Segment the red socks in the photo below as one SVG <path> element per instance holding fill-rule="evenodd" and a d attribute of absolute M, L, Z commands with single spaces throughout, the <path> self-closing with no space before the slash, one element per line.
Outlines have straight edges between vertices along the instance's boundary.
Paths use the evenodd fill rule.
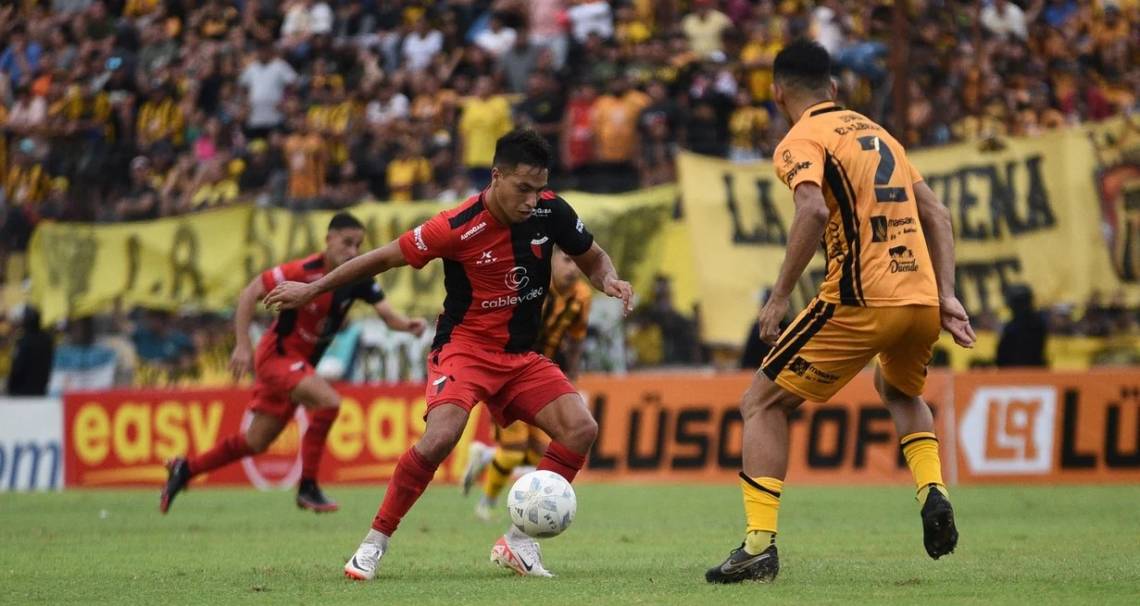
<path fill-rule="evenodd" d="M 390 537 L 395 531 L 400 521 L 418 499 L 432 479 L 438 466 L 425 460 L 413 447 L 408 449 L 399 459 L 393 476 L 389 482 L 383 501 L 372 523 L 373 529 Z"/>
<path fill-rule="evenodd" d="M 562 476 L 569 482 L 573 482 L 576 475 L 584 465 L 586 460 L 586 455 L 576 453 L 559 443 L 552 441 L 547 448 L 546 453 L 537 466 L 537 470 L 547 470 L 555 472 Z"/>
<path fill-rule="evenodd" d="M 208 451 L 198 456 L 188 458 L 187 463 L 191 476 L 195 476 L 218 468 L 252 454 L 251 450 L 243 434 L 237 433 L 225 438 Z"/>
<path fill-rule="evenodd" d="M 339 412 L 339 407 L 335 408 L 323 408 L 312 410 L 308 413 L 309 419 L 309 425 L 302 439 L 301 451 L 302 465 L 301 480 L 316 480 L 322 455 L 329 431 Z"/>

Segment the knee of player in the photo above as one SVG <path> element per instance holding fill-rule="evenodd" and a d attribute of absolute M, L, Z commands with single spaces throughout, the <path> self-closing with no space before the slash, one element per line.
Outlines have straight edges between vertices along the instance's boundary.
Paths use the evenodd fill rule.
<path fill-rule="evenodd" d="M 598 425 L 595 419 L 591 416 L 585 415 L 572 426 L 569 431 L 570 437 L 569 441 L 581 449 L 587 449 L 592 446 L 596 439 L 598 434 Z"/>
<path fill-rule="evenodd" d="M 442 461 L 454 448 L 462 434 L 463 427 L 449 427 L 433 428 L 425 433 L 418 442 L 417 449 L 427 458 L 435 462 Z"/>

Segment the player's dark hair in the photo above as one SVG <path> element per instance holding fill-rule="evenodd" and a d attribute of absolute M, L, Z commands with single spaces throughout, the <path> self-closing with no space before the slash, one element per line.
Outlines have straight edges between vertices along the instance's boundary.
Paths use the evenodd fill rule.
<path fill-rule="evenodd" d="M 364 225 L 354 216 L 347 212 L 339 212 L 331 218 L 328 227 L 328 231 L 347 229 L 364 229 Z"/>
<path fill-rule="evenodd" d="M 813 41 L 801 38 L 794 41 L 782 49 L 775 58 L 773 68 L 775 81 L 782 86 L 789 86 L 809 91 L 826 90 L 830 84 L 831 70 L 831 61 L 828 51 L 821 45 Z"/>
<path fill-rule="evenodd" d="M 497 139 L 493 161 L 493 166 L 502 169 L 512 169 L 520 165 L 525 165 L 548 169 L 551 162 L 552 151 L 550 146 L 544 138 L 531 129 L 517 129 Z"/>

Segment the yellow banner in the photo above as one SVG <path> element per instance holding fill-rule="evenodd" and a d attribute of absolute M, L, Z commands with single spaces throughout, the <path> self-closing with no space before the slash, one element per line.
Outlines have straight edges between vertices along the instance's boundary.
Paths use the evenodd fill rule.
<path fill-rule="evenodd" d="M 43 224 L 36 230 L 29 248 L 29 265 L 32 285 L 31 300 L 41 309 L 46 322 L 107 311 L 117 300 L 127 306 L 221 310 L 231 308 L 238 292 L 260 271 L 323 248 L 326 225 L 333 212 L 293 213 L 244 205 L 192 215 L 139 223 L 109 225 Z M 566 196 L 622 272 L 643 294 L 671 256 L 659 254 L 670 242 L 678 240 L 671 219 L 677 196 L 676 186 L 664 186 L 629 194 L 608 196 L 571 193 Z M 412 314 L 434 316 L 443 302 L 442 264 L 434 262 L 418 272 L 406 267 L 383 274 L 380 281 L 395 306 Z M 450 205 L 430 203 L 388 204 L 369 202 L 348 209 L 366 225 L 366 249 L 385 244 Z"/>
<path fill-rule="evenodd" d="M 999 151 L 980 151 L 976 145 L 962 144 L 914 152 L 909 156 L 952 213 L 957 247 L 957 289 L 971 313 L 998 312 L 1003 308 L 1003 287 L 1017 282 L 1031 285 L 1040 304 L 1069 303 L 1081 307 L 1094 290 L 1109 294 L 1121 291 L 1129 302 L 1140 298 L 1135 282 L 1140 278 L 1140 166 L 1135 160 L 1140 153 L 1140 128 L 1119 119 L 1099 126 L 1061 131 L 1034 138 L 1005 140 Z M 712 343 L 740 344 L 758 309 L 757 294 L 774 283 L 782 261 L 793 208 L 791 193 L 776 179 L 770 162 L 740 164 L 686 154 L 679 158 L 680 189 L 697 267 L 696 284 L 703 307 L 703 338 Z M 815 292 L 824 270 L 823 256 L 817 254 L 796 291 L 793 304 L 802 306 Z"/>

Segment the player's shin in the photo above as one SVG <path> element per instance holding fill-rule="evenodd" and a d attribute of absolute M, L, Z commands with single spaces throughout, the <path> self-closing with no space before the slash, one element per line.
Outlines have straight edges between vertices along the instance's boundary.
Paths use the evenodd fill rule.
<path fill-rule="evenodd" d="M 393 534 L 402 518 L 416 502 L 432 479 L 439 463 L 431 463 L 413 448 L 408 449 L 399 459 L 394 473 L 389 483 L 382 503 L 372 523 L 373 529 L 389 537 Z"/>
<path fill-rule="evenodd" d="M 549 445 L 545 454 L 537 466 L 538 470 L 547 470 L 555 472 L 564 477 L 567 481 L 572 482 L 586 462 L 586 454 L 576 452 L 556 441 L 552 441 Z"/>
<path fill-rule="evenodd" d="M 237 433 L 224 438 L 208 451 L 197 456 L 188 458 L 187 462 L 191 477 L 208 472 L 255 453 L 249 445 L 245 434 Z"/>
<path fill-rule="evenodd" d="M 770 477 L 760 477 L 752 478 L 741 472 L 740 474 L 747 528 L 744 548 L 746 552 L 752 555 L 760 554 L 773 543 L 777 530 L 778 514 L 783 487 L 783 481 Z"/>
<path fill-rule="evenodd" d="M 941 464 L 938 449 L 938 440 L 933 432 L 915 432 L 902 437 L 900 441 L 905 459 L 913 475 L 916 485 L 916 497 L 920 508 L 925 502 L 931 486 L 938 486 L 944 495 L 948 495 L 941 473 Z"/>
<path fill-rule="evenodd" d="M 302 480 L 316 480 L 318 473 L 321 458 L 323 454 L 328 434 L 339 412 L 339 407 L 332 408 L 319 408 L 309 411 L 309 425 L 303 437 L 301 446 L 302 456 Z"/>

